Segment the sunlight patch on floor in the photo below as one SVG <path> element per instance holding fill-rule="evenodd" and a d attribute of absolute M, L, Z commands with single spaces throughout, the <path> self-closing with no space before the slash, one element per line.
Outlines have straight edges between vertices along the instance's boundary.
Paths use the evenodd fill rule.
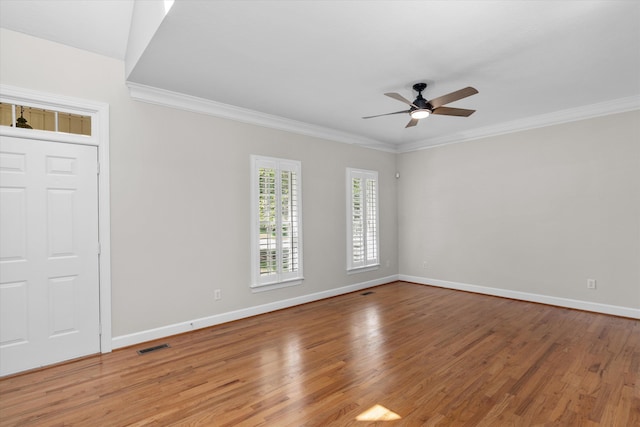
<path fill-rule="evenodd" d="M 398 420 L 402 418 L 401 416 L 388 409 L 381 405 L 377 404 L 355 417 L 357 421 L 387 421 Z"/>

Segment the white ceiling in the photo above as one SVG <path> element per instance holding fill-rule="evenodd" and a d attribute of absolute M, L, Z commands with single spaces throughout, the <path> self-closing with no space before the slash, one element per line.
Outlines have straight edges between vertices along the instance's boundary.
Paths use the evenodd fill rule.
<path fill-rule="evenodd" d="M 526 123 L 536 117 L 567 116 L 567 111 L 584 110 L 596 105 L 640 99 L 640 1 L 212 1 L 176 0 L 127 80 L 334 130 L 365 139 L 378 141 L 393 149 L 426 146 L 506 128 L 512 123 Z M 0 5 L 0 26 L 120 59 L 124 59 L 134 1 L 1 0 Z M 435 116 L 422 120 L 417 127 L 405 129 L 409 116 L 397 115 L 364 120 L 360 117 L 403 110 L 407 106 L 382 94 L 395 91 L 413 101 L 412 84 L 425 81 L 429 85 L 423 96 L 429 99 L 472 85 L 480 93 L 448 106 L 478 110 L 470 118 Z"/>
<path fill-rule="evenodd" d="M 128 38 L 134 0 L 93 0 L 89 1 L 67 0 L 0 0 L 0 27 L 9 29 L 119 59 L 124 59 Z"/>

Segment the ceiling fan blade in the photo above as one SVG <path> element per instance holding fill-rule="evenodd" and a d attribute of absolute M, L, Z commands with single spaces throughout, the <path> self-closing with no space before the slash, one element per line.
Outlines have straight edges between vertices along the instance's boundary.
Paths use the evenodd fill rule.
<path fill-rule="evenodd" d="M 443 107 L 438 107 L 433 110 L 431 114 L 443 115 L 454 116 L 467 117 L 474 113 L 477 110 L 463 109 L 459 108 Z"/>
<path fill-rule="evenodd" d="M 371 116 L 362 117 L 363 119 L 367 119 L 384 116 L 399 114 L 404 113 L 408 113 L 411 111 L 409 110 L 403 110 L 405 111 L 400 111 L 396 112 L 383 114 Z"/>
<path fill-rule="evenodd" d="M 466 87 L 466 88 L 429 100 L 429 102 L 435 109 L 449 103 L 459 100 L 478 93 L 476 89 L 472 87 Z"/>
<path fill-rule="evenodd" d="M 413 107 L 417 109 L 418 109 L 418 107 L 408 100 L 399 94 L 397 93 L 385 93 L 384 95 L 400 101 Z"/>
<path fill-rule="evenodd" d="M 419 119 L 417 119 L 411 118 L 411 119 L 405 127 L 406 128 L 412 127 L 417 125 L 419 121 Z"/>

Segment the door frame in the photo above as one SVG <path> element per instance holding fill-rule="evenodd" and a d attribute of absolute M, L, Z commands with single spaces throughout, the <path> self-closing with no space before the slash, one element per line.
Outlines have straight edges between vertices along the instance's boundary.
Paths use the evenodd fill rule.
<path fill-rule="evenodd" d="M 109 117 L 109 104 L 41 92 L 8 85 L 0 84 L 0 102 L 79 114 L 91 117 L 91 136 L 67 134 L 57 132 L 0 126 L 0 135 L 5 136 L 42 140 L 50 142 L 96 146 L 98 151 L 99 172 L 98 177 L 98 228 L 100 249 L 99 258 L 99 295 L 100 349 L 101 353 L 112 352 L 111 291 L 110 210 Z"/>

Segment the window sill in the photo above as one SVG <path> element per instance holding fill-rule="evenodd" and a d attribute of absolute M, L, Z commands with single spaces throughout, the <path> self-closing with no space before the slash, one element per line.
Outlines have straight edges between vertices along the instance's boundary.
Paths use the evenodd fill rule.
<path fill-rule="evenodd" d="M 376 265 L 361 267 L 349 269 L 347 270 L 347 274 L 353 274 L 365 272 L 372 271 L 379 269 L 380 264 L 376 264 Z"/>
<path fill-rule="evenodd" d="M 289 287 L 296 286 L 302 284 L 304 278 L 297 278 L 287 281 L 274 283 L 270 284 L 260 285 L 251 285 L 251 289 L 252 293 L 257 293 L 267 291 Z"/>

